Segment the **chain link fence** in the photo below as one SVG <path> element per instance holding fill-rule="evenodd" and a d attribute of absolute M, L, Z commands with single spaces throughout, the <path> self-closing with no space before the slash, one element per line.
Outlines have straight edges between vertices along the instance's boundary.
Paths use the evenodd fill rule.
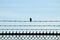
<path fill-rule="evenodd" d="M 0 40 L 60 40 L 60 36 L 50 35 L 0 35 Z"/>

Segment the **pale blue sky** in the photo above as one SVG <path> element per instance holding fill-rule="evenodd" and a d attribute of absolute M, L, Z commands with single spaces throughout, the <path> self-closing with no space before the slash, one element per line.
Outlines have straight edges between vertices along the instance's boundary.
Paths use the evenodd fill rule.
<path fill-rule="evenodd" d="M 32 17 L 32 18 L 37 20 L 38 19 L 46 19 L 44 18 L 49 19 L 60 19 L 60 0 L 0 0 L 0 18 L 5 19 L 9 19 L 7 18 L 14 19 L 25 19 L 23 20 L 30 18 L 28 17 Z"/>
<path fill-rule="evenodd" d="M 0 0 L 0 21 L 1 19 L 8 19 L 9 20 L 9 19 L 16 19 L 17 20 L 17 19 L 20 19 L 20 20 L 29 20 L 30 17 L 32 17 L 33 18 L 33 20 L 41 20 L 41 19 L 54 20 L 54 19 L 57 20 L 57 19 L 60 19 L 60 0 Z M 17 22 L 15 23 L 15 22 L 12 22 L 10 23 L 10 22 L 0 22 L 0 25 L 26 25 L 27 24 L 27 25 L 31 25 L 32 24 L 32 25 L 37 25 L 38 24 L 38 25 L 59 25 L 60 24 L 60 22 L 58 22 L 56 23 L 56 22 L 53 23 L 53 22 L 52 23 L 51 22 L 50 23 L 48 22 L 47 23 L 41 22 L 41 23 L 40 22 L 34 23 L 34 22 L 28 22 L 29 23 L 25 22 L 24 24 L 23 22 L 18 22 L 18 23 Z M 54 26 L 54 27 L 51 28 L 51 27 L 46 26 L 46 27 L 44 26 L 44 27 L 40 27 L 38 28 L 38 26 L 36 27 L 34 26 L 32 27 L 32 26 L 31 27 L 27 27 L 27 26 L 26 27 L 20 26 L 18 27 L 17 26 L 15 27 L 16 26 L 10 27 L 8 28 L 8 26 L 7 27 L 3 27 L 1 26 L 0 29 L 60 29 L 59 26 L 57 27 Z M 7 31 L 11 31 L 12 32 L 12 30 L 7 30 Z M 56 31 L 58 32 L 57 30 L 55 30 L 55 33 Z M 3 32 L 0 30 L 0 32 Z M 50 31 L 50 30 L 47 30 L 47 31 Z M 45 27 L 45 28 L 44 27 Z M 5 31 L 5 30 L 4 30 Z M 16 31 L 16 30 L 15 31 Z M 19 30 L 20 31 L 20 30 Z M 23 30 L 22 30 L 23 31 Z M 29 30 L 30 31 L 30 30 Z M 36 30 L 35 30 L 36 31 Z M 40 30 L 39 30 L 40 31 Z"/>

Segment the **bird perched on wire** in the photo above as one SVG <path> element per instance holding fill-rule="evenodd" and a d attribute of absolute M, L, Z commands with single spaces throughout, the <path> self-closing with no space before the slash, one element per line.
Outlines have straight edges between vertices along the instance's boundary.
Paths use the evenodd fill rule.
<path fill-rule="evenodd" d="M 30 18 L 30 22 L 32 22 L 32 18 Z"/>

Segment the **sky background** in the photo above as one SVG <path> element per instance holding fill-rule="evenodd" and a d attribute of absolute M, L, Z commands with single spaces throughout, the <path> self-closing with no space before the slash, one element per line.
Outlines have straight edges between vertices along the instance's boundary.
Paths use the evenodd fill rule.
<path fill-rule="evenodd" d="M 27 20 L 31 17 L 35 20 L 48 19 L 60 19 L 60 0 L 0 0 L 0 19 L 18 19 L 22 20 L 20 19 Z"/>
<path fill-rule="evenodd" d="M 33 18 L 33 20 L 60 20 L 60 0 L 0 0 L 0 21 L 1 19 L 5 20 L 5 19 L 11 20 L 12 18 L 13 20 L 17 20 L 18 18 L 19 20 L 29 20 L 30 17 L 32 17 Z M 44 22 L 40 23 L 41 22 L 33 23 L 33 22 L 28 22 L 28 23 L 25 22 L 26 23 L 22 22 L 21 23 L 19 22 L 17 23 L 17 22 L 15 23 L 15 22 L 12 22 L 10 23 L 10 22 L 0 22 L 0 25 L 19 25 L 22 24 L 23 25 L 23 24 L 26 25 L 27 24 L 27 25 L 32 25 L 35 24 L 36 26 L 38 23 L 39 25 L 59 25 L 60 24 L 60 22 L 55 23 L 55 22 L 50 22 L 50 23 L 48 22 L 47 23 L 43 23 Z M 34 26 L 32 27 L 32 26 L 31 27 L 28 27 L 26 26 L 26 27 L 20 26 L 18 27 L 17 26 L 15 27 L 16 26 L 10 27 L 8 28 L 8 26 L 6 27 L 5 26 L 1 26 L 0 29 L 20 29 L 20 28 L 23 29 L 24 28 L 24 29 L 28 29 L 29 28 L 29 29 L 60 29 L 59 26 L 58 27 L 57 26 L 56 27 L 54 26 L 53 27 L 48 27 L 48 26 L 46 26 L 47 27 L 43 26 L 43 27 L 40 27 L 40 26 L 36 27 Z M 0 30 L 0 32 L 3 32 Z M 4 30 L 4 31 L 6 31 Z M 55 30 L 55 31 L 57 31 Z M 60 30 L 59 31 L 60 32 Z M 39 27 L 39 28 L 38 27 Z M 44 28 L 45 27 L 45 28 Z M 8 30 L 7 30 L 8 31 Z M 12 30 L 11 30 L 12 31 Z M 19 30 L 20 31 L 20 30 Z M 22 30 L 23 31 L 23 30 Z M 36 31 L 36 30 L 35 30 Z M 48 30 L 49 31 L 49 30 Z"/>

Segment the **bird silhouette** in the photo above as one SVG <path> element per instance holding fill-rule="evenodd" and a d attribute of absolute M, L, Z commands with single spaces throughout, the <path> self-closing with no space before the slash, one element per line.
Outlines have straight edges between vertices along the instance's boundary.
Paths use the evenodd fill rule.
<path fill-rule="evenodd" d="M 30 22 L 32 22 L 32 18 L 30 18 Z"/>

